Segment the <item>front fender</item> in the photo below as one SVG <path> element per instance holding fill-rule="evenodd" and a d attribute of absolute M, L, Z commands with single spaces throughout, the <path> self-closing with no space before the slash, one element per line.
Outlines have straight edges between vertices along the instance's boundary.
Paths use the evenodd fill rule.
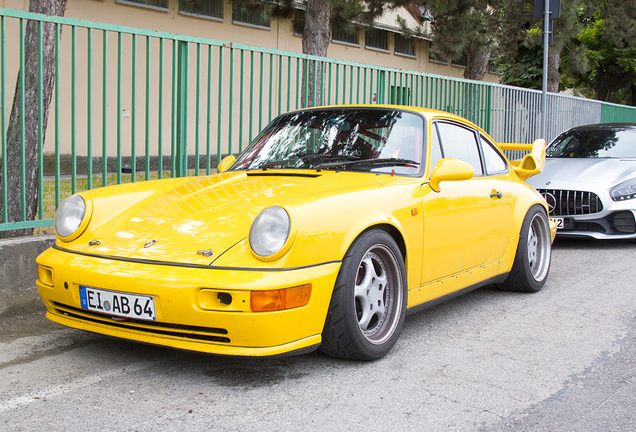
<path fill-rule="evenodd" d="M 336 194 L 305 202 L 288 202 L 283 206 L 291 209 L 290 214 L 297 219 L 297 234 L 288 252 L 278 260 L 267 262 L 260 260 L 251 253 L 248 238 L 243 239 L 214 261 L 214 266 L 245 268 L 269 268 L 273 269 L 298 268 L 342 260 L 351 244 L 361 233 L 374 226 L 385 225 L 393 227 L 401 236 L 408 255 L 421 253 L 421 244 L 423 225 L 419 184 L 410 186 L 404 185 L 379 186 L 341 194 Z M 416 259 L 410 261 L 415 263 L 420 262 Z"/>

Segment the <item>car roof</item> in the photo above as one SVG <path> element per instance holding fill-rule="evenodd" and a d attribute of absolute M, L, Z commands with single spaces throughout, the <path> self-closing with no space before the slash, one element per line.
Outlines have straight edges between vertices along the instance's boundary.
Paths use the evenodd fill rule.
<path fill-rule="evenodd" d="M 566 132 L 577 131 L 593 130 L 620 129 L 636 129 L 636 123 L 601 123 L 597 124 L 594 124 L 577 126 L 570 129 Z"/>
<path fill-rule="evenodd" d="M 428 108 L 419 107 L 404 105 L 378 104 L 346 104 L 342 105 L 333 105 L 302 108 L 290 111 L 291 112 L 313 110 L 336 109 L 354 109 L 358 108 L 365 109 L 391 109 L 410 112 L 417 113 L 428 119 L 433 117 L 450 119 L 474 126 L 483 133 L 487 133 L 480 128 L 480 127 L 464 117 L 445 111 Z"/>
<path fill-rule="evenodd" d="M 404 105 L 378 104 L 345 104 L 341 105 L 328 105 L 295 109 L 281 115 L 287 114 L 300 111 L 333 109 L 354 109 L 358 108 L 365 109 L 391 109 L 416 113 L 420 115 L 429 121 L 433 118 L 440 119 L 451 120 L 476 129 L 481 134 L 489 138 L 492 142 L 496 142 L 488 133 L 478 125 L 463 117 L 449 112 L 435 109 L 412 106 Z"/>

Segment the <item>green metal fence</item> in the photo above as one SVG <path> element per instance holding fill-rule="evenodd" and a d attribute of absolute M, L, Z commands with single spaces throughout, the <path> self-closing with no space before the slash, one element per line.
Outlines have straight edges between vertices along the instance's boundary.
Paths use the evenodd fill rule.
<path fill-rule="evenodd" d="M 0 9 L 0 48 L 1 208 L 0 231 L 51 226 L 54 210 L 62 199 L 77 191 L 111 184 L 159 178 L 212 173 L 223 155 L 240 152 L 271 119 L 280 113 L 305 106 L 358 103 L 366 104 L 385 103 L 421 106 L 443 110 L 466 117 L 482 127 L 500 142 L 529 142 L 538 137 L 541 121 L 541 92 L 492 84 L 259 48 L 213 40 L 4 9 Z M 8 198 L 17 191 L 9 188 L 8 165 L 16 163 L 25 166 L 27 152 L 21 151 L 19 160 L 10 160 L 6 131 L 10 118 L 16 82 L 23 83 L 23 68 L 44 69 L 41 60 L 25 65 L 25 28 L 28 21 L 55 26 L 55 85 L 46 128 L 43 120 L 42 87 L 38 87 L 39 130 L 36 157 L 38 193 L 38 211 L 34 217 L 26 217 L 25 170 L 20 171 L 18 204 Z M 606 121 L 636 121 L 636 110 L 572 97 L 549 94 L 549 140 L 563 130 L 579 124 Z M 9 205 L 21 205 L 21 217 L 11 220 L 8 210 Z M 20 147 L 34 145 L 25 141 L 27 126 L 22 122 Z M 23 84 L 17 98 L 24 103 L 27 98 Z"/>

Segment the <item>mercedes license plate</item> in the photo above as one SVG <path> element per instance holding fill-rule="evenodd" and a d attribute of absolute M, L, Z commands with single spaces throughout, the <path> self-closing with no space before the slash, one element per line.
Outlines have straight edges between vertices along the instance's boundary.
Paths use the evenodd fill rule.
<path fill-rule="evenodd" d="M 154 297 L 150 296 L 119 292 L 100 289 L 84 286 L 80 286 L 79 289 L 81 305 L 82 309 L 93 311 L 115 316 L 140 319 L 149 320 L 156 320 L 156 312 L 155 308 Z"/>
<path fill-rule="evenodd" d="M 551 218 L 552 221 L 554 221 L 557 227 L 557 229 L 561 229 L 565 228 L 565 219 L 563 218 Z"/>

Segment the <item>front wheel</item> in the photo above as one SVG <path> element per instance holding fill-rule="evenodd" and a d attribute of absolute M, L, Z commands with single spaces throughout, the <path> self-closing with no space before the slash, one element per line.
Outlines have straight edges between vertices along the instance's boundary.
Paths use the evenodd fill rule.
<path fill-rule="evenodd" d="M 551 236 L 548 218 L 543 208 L 537 205 L 532 207 L 525 216 L 519 239 L 519 243 L 512 269 L 507 278 L 499 287 L 505 290 L 523 292 L 537 292 L 544 286 L 549 272 L 551 257 Z"/>
<path fill-rule="evenodd" d="M 329 356 L 351 360 L 375 360 L 387 354 L 397 341 L 404 321 L 406 306 L 406 273 L 402 256 L 394 239 L 384 231 L 372 230 L 361 235 L 352 245 L 346 254 L 336 281 L 322 335 L 321 351 Z"/>

